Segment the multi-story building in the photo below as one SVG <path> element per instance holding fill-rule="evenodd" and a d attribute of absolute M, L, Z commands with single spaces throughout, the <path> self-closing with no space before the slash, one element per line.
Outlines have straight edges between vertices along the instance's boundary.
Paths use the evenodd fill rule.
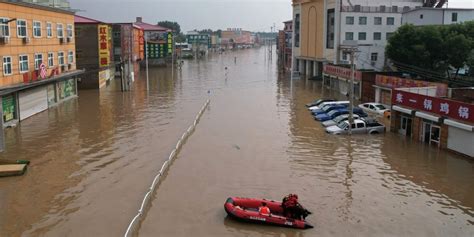
<path fill-rule="evenodd" d="M 74 13 L 69 11 L 40 5 L 20 2 L 0 2 L 0 54 L 2 65 L 2 72 L 0 76 L 0 93 L 3 118 L 2 121 L 5 126 L 23 120 L 77 95 L 77 78 L 83 71 L 76 70 L 74 28 Z"/>
<path fill-rule="evenodd" d="M 230 28 L 221 32 L 221 43 L 224 45 L 231 45 L 232 47 L 247 45 L 253 45 L 255 42 L 255 37 L 253 37 L 251 32 L 249 31 L 242 30 L 241 28 Z"/>
<path fill-rule="evenodd" d="M 340 49 L 349 42 L 358 46 L 358 51 L 355 64 L 357 69 L 381 71 L 385 64 L 385 47 L 388 39 L 397 29 L 401 24 L 402 13 L 423 6 L 423 0 L 377 0 L 373 1 L 359 0 L 293 0 L 294 48 L 293 52 L 295 60 L 293 67 L 300 72 L 310 77 L 321 76 L 323 63 L 344 64 L 349 64 L 349 56 Z"/>
<path fill-rule="evenodd" d="M 426 25 L 446 25 L 460 23 L 474 20 L 474 9 L 450 8 L 420 8 L 412 10 L 403 13 L 402 18 L 402 24 L 412 24 L 417 26 Z"/>
<path fill-rule="evenodd" d="M 142 17 L 137 17 L 134 24 L 143 29 L 146 43 L 145 49 L 145 56 L 147 56 L 149 65 L 166 65 L 166 62 L 172 60 L 173 48 L 173 35 L 172 30 L 158 25 L 154 25 L 143 22 Z M 142 66 L 144 66 L 145 61 L 142 61 Z"/>
<path fill-rule="evenodd" d="M 200 33 L 196 31 L 189 31 L 186 36 L 187 43 L 192 46 L 191 47 L 192 51 L 196 52 L 195 53 L 199 52 L 201 54 L 205 54 L 207 53 L 209 48 L 211 48 L 211 38 L 209 34 L 205 33 Z"/>
<path fill-rule="evenodd" d="M 46 6 L 64 9 L 70 9 L 70 4 L 68 0 L 13 0 L 19 2 L 24 2 L 38 4 Z"/>
<path fill-rule="evenodd" d="M 279 31 L 277 47 L 278 51 L 279 62 L 283 69 L 288 70 L 292 69 L 291 68 L 292 52 L 292 35 L 293 29 L 292 20 L 284 22 L 284 29 L 280 31 Z"/>
<path fill-rule="evenodd" d="M 115 70 L 113 59 L 112 30 L 112 26 L 103 22 L 96 20 L 76 15 L 75 20 L 76 57 L 78 67 L 86 70 L 86 73 L 82 75 L 78 84 L 79 89 L 94 89 L 101 88 L 107 85 L 109 81 L 114 78 Z"/>

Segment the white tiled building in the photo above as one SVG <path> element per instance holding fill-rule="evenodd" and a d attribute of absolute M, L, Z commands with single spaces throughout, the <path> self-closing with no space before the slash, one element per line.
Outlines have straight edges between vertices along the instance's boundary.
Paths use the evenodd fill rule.
<path fill-rule="evenodd" d="M 444 25 L 460 23 L 474 20 L 474 9 L 444 8 L 420 8 L 404 12 L 402 19 L 403 24 L 412 24 L 417 26 L 424 25 Z"/>
<path fill-rule="evenodd" d="M 348 64 L 350 59 L 348 55 L 346 55 L 340 50 L 340 46 L 347 40 L 357 41 L 359 53 L 357 53 L 356 69 L 367 69 L 379 71 L 383 70 L 385 62 L 385 47 L 387 43 L 387 39 L 402 25 L 402 12 L 407 12 L 419 8 L 423 5 L 423 0 L 332 0 L 328 0 L 326 6 L 326 22 L 325 26 L 326 44 L 326 53 L 328 61 L 335 64 Z"/>

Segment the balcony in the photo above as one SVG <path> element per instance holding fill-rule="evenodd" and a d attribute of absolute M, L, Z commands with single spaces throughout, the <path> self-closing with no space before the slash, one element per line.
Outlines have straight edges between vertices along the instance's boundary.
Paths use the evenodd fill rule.
<path fill-rule="evenodd" d="M 380 6 L 365 6 L 356 5 L 352 6 L 341 6 L 341 12 L 351 12 L 372 13 L 402 13 L 411 10 L 415 9 L 416 8 L 411 8 L 407 6 L 401 7 Z"/>

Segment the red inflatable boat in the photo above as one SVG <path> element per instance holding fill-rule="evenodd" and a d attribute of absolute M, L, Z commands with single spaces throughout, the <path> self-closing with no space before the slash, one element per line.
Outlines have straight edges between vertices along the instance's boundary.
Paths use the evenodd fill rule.
<path fill-rule="evenodd" d="M 283 216 L 283 209 L 280 202 L 270 200 L 245 198 L 232 197 L 228 198 L 224 206 L 226 211 L 228 215 L 239 220 L 244 221 L 263 224 L 276 225 L 286 227 L 304 229 L 313 228 L 313 226 L 307 222 L 303 220 L 299 220 L 288 218 Z M 271 215 L 263 215 L 258 212 L 258 208 L 262 205 L 262 201 L 266 203 L 271 212 Z"/>

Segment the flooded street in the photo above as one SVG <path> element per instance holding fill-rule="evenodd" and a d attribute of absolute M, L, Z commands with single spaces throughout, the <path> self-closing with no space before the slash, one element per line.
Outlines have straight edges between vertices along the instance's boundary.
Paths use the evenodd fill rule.
<path fill-rule="evenodd" d="M 270 61 L 264 47 L 219 55 L 214 53 L 202 61 L 186 61 L 181 72 L 162 68 L 151 68 L 150 73 L 150 92 L 146 91 L 145 73 L 136 81 L 132 92 L 121 93 L 119 81 L 100 91 L 79 91 L 79 97 L 25 120 L 20 126 L 6 130 L 6 151 L 0 154 L 0 159 L 32 161 L 25 176 L 0 179 L 0 236 L 122 236 L 139 207 L 145 193 L 164 162 L 207 99 L 212 100 L 195 131 L 182 149 L 157 189 L 136 236 L 284 236 L 288 237 L 331 236 L 474 236 L 474 163 L 453 153 L 426 146 L 393 133 L 378 135 L 334 136 L 326 134 L 322 126 L 311 117 L 304 104 L 321 97 L 342 97 L 323 89 L 319 82 L 289 79 L 286 75 L 278 75 L 276 56 Z M 279 200 L 288 193 L 297 193 L 305 207 L 314 212 L 307 220 L 315 225 L 315 229 L 299 230 L 242 223 L 228 218 L 223 207 L 226 198 L 232 196 L 265 198 Z"/>

